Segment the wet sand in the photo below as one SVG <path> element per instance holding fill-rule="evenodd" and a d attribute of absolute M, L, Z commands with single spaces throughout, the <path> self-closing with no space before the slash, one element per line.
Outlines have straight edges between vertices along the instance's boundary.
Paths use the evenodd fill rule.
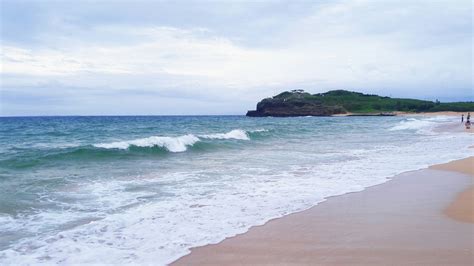
<path fill-rule="evenodd" d="M 176 261 L 173 265 L 408 265 L 474 265 L 474 224 L 464 220 L 467 214 L 473 211 L 465 195 L 473 185 L 472 172 L 473 157 L 465 160 L 402 174 L 383 184 L 371 187 L 363 191 L 330 198 L 326 201 L 305 211 L 272 220 L 262 226 L 253 227 L 246 233 L 225 240 L 220 243 L 193 249 L 190 254 Z"/>

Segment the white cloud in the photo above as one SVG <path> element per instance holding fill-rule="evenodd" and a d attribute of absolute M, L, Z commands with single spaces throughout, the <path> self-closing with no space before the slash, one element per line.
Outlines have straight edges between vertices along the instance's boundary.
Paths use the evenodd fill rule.
<path fill-rule="evenodd" d="M 125 90 L 175 91 L 177 95 L 202 95 L 207 98 L 221 99 L 224 91 L 228 101 L 242 99 L 252 101 L 279 90 L 300 87 L 321 91 L 333 88 L 363 88 L 367 91 L 389 94 L 425 97 L 442 94 L 447 90 L 472 88 L 471 79 L 472 67 L 471 4 L 460 0 L 457 5 L 450 2 L 414 1 L 359 1 L 341 1 L 319 5 L 307 16 L 282 22 L 279 29 L 270 36 L 265 32 L 256 32 L 250 36 L 266 38 L 265 46 L 253 46 L 234 37 L 216 33 L 212 29 L 151 26 L 98 25 L 84 29 L 69 27 L 75 33 L 51 34 L 42 35 L 42 45 L 24 47 L 12 44 L 2 46 L 1 59 L 2 87 L 36 87 L 40 84 L 61 84 L 57 87 L 74 87 L 87 95 L 87 88 L 99 88 L 117 92 Z"/>

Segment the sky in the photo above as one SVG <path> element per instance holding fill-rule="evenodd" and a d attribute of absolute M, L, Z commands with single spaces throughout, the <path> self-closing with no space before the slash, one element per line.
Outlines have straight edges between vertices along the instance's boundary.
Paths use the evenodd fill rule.
<path fill-rule="evenodd" d="M 473 5 L 471 0 L 354 0 L 316 1 L 114 1 L 110 0 L 92 1 L 1 0 L 0 88 L 0 116 L 31 115 L 179 115 L 244 114 L 260 100 L 286 90 L 303 89 L 311 93 L 317 93 L 335 89 L 344 89 L 387 96 L 447 101 L 474 101 L 473 82 Z"/>

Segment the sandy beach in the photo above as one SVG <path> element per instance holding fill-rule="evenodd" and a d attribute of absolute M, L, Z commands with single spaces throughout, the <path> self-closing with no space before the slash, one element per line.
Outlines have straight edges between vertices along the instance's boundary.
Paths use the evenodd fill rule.
<path fill-rule="evenodd" d="M 457 195 L 454 201 L 453 201 L 444 209 L 444 213 L 450 217 L 457 220 L 465 222 L 474 223 L 474 185 L 472 185 Z M 469 175 L 472 177 L 474 176 L 474 162 L 472 158 L 467 158 L 469 159 L 455 161 L 445 164 L 441 164 L 432 166 L 431 168 L 434 169 L 457 172 Z"/>
<path fill-rule="evenodd" d="M 253 227 L 246 233 L 225 240 L 220 243 L 192 249 L 190 254 L 176 261 L 172 265 L 408 265 L 472 265 L 474 261 L 473 187 L 474 165 L 474 156 L 466 159 L 433 166 L 428 169 L 409 172 L 393 177 L 389 182 L 369 188 L 361 192 L 347 194 L 330 198 L 326 201 L 307 210 L 269 221 L 266 225 Z"/>
<path fill-rule="evenodd" d="M 458 116 L 460 119 L 462 115 L 464 115 L 466 120 L 468 112 L 457 112 L 451 111 L 431 112 L 419 112 L 417 113 L 413 112 L 408 112 L 396 111 L 394 112 L 387 112 L 387 113 L 396 115 L 397 116 L 423 116 L 427 117 L 444 116 Z M 346 112 L 348 113 L 343 114 L 339 114 L 331 115 L 336 117 L 341 116 L 349 116 L 356 115 L 359 113 Z M 474 111 L 470 112 L 474 114 Z M 375 113 L 375 115 L 377 114 L 379 113 Z"/>
<path fill-rule="evenodd" d="M 439 112 L 421 112 L 417 113 L 401 112 L 394 112 L 398 115 L 403 116 L 410 116 L 414 115 L 423 116 L 430 116 L 428 117 L 437 116 L 458 116 L 460 119 L 462 114 L 464 114 L 466 120 L 467 113 L 469 112 L 462 112 L 446 111 L 443 111 Z"/>

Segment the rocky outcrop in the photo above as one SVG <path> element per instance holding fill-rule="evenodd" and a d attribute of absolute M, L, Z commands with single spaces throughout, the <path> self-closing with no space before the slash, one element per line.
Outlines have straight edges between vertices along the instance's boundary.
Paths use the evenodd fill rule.
<path fill-rule="evenodd" d="M 305 92 L 301 90 L 293 90 L 281 93 L 271 98 L 266 98 L 258 103 L 256 110 L 248 111 L 247 116 L 274 116 L 278 117 L 299 116 L 324 116 L 344 114 L 354 116 L 392 116 L 399 112 L 432 112 L 447 111 L 468 112 L 474 110 L 474 102 L 451 102 L 445 103 L 422 100 L 402 98 L 394 98 L 344 90 L 334 90 L 323 93 L 311 94 Z"/>
<path fill-rule="evenodd" d="M 336 114 L 343 114 L 347 112 L 342 106 L 336 105 L 327 105 L 322 102 L 312 98 L 312 95 L 300 90 L 296 90 L 289 92 L 285 92 L 271 98 L 264 99 L 257 104 L 256 110 L 248 111 L 246 115 L 253 117 L 263 117 L 267 116 L 282 117 L 307 116 L 328 116 Z"/>

